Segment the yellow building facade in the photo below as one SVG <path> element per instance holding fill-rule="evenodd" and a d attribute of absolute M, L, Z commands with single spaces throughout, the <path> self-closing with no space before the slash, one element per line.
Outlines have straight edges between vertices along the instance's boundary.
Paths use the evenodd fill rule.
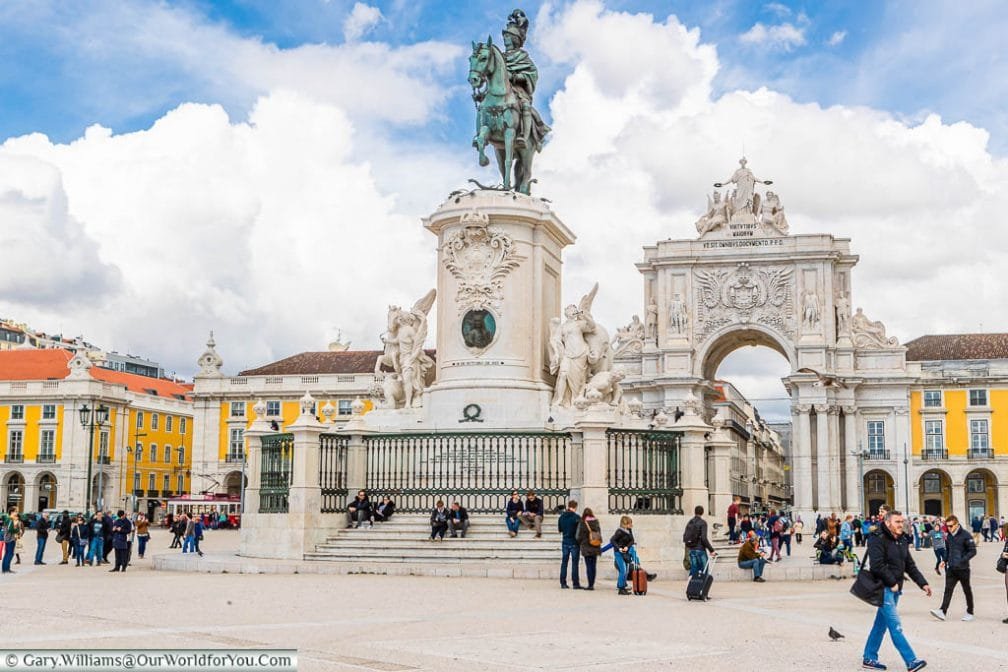
<path fill-rule="evenodd" d="M 0 500 L 6 506 L 16 506 L 25 512 L 49 509 L 84 511 L 88 504 L 109 509 L 126 508 L 155 513 L 165 498 L 190 490 L 193 425 L 191 391 L 178 383 L 92 367 L 86 357 L 61 350 L 17 350 L 0 352 L 0 440 L 3 450 L 0 466 Z"/>

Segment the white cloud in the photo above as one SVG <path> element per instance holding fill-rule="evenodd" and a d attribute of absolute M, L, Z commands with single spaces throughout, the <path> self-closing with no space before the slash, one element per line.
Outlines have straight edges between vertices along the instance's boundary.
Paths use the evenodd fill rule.
<path fill-rule="evenodd" d="M 24 202 L 65 203 L 65 214 L 55 218 L 81 245 L 68 245 L 58 233 L 29 238 L 25 259 L 43 259 L 51 249 L 70 285 L 86 268 L 102 268 L 103 310 L 52 304 L 26 293 L 13 305 L 8 290 L 0 298 L 0 310 L 32 303 L 27 317 L 42 328 L 59 323 L 111 347 L 122 343 L 188 372 L 211 326 L 230 372 L 306 349 L 324 348 L 324 334 L 337 324 L 358 348 L 377 347 L 387 303 L 410 304 L 434 283 L 434 241 L 418 221 L 467 176 L 482 176 L 465 136 L 447 140 L 436 150 L 361 130 L 363 108 L 342 94 L 321 97 L 315 89 L 334 61 L 360 73 L 366 68 L 350 54 L 370 53 L 377 60 L 420 54 L 431 44 L 393 49 L 379 43 L 293 55 L 248 46 L 255 63 L 267 63 L 269 88 L 247 119 L 233 120 L 217 105 L 185 105 L 167 114 L 147 131 L 122 135 L 95 126 L 73 144 L 53 144 L 40 135 L 11 139 L 0 150 L 0 216 L 13 211 L 2 195 L 18 193 L 20 217 L 60 232 Z M 731 174 L 744 144 L 756 175 L 774 180 L 794 233 L 828 232 L 848 238 L 860 261 L 853 274 L 853 303 L 902 339 L 925 333 L 1008 329 L 1008 318 L 994 310 L 1008 293 L 1003 267 L 1008 231 L 999 224 L 1008 207 L 1007 162 L 988 153 L 988 133 L 965 122 L 949 124 L 932 115 L 910 124 L 873 108 L 801 104 L 772 90 L 736 91 L 714 99 L 710 91 L 719 66 L 716 50 L 674 19 L 607 11 L 598 2 L 578 2 L 560 9 L 545 8 L 535 20 L 533 55 L 544 72 L 566 72 L 554 98 L 536 102 L 551 109 L 554 133 L 536 165 L 537 193 L 547 197 L 579 240 L 565 255 L 564 301 L 575 301 L 596 281 L 601 281 L 595 314 L 612 330 L 642 312 L 641 247 L 666 238 L 690 238 L 712 183 Z M 383 63 L 368 93 L 375 102 L 424 88 L 431 74 Z M 410 118 L 429 120 L 438 96 L 412 110 Z M 47 167 L 38 177 L 21 177 L 21 164 Z"/>
<path fill-rule="evenodd" d="M 780 3 L 773 2 L 766 4 L 763 8 L 764 10 L 782 18 L 790 16 L 792 12 L 790 8 Z"/>
<path fill-rule="evenodd" d="M 841 44 L 845 39 L 848 31 L 843 30 L 839 31 L 835 31 L 826 42 L 830 46 L 837 46 Z"/>
<path fill-rule="evenodd" d="M 383 17 L 379 8 L 360 2 L 356 2 L 353 7 L 351 12 L 347 17 L 344 23 L 344 35 L 347 42 L 354 42 L 360 38 L 376 25 Z"/>
<path fill-rule="evenodd" d="M 739 36 L 740 41 L 745 44 L 772 49 L 779 49 L 785 51 L 789 51 L 796 47 L 806 44 L 806 40 L 803 27 L 799 27 L 789 22 L 768 26 L 758 21 L 746 32 Z"/>

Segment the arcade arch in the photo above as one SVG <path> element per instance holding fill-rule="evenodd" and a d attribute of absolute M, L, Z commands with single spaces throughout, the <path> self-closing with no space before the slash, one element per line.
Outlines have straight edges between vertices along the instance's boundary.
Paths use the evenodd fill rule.
<path fill-rule="evenodd" d="M 893 476 L 887 471 L 883 469 L 873 469 L 864 475 L 864 493 L 865 501 L 863 510 L 870 516 L 877 515 L 880 507 L 884 505 L 892 511 L 895 507 L 895 482 Z"/>
<path fill-rule="evenodd" d="M 35 483 L 37 495 L 37 511 L 41 511 L 52 508 L 57 508 L 58 496 L 57 487 L 58 483 L 56 477 L 50 472 L 42 472 L 35 478 Z"/>
<path fill-rule="evenodd" d="M 3 487 L 2 498 L 4 502 L 4 510 L 7 511 L 13 506 L 17 507 L 22 513 L 25 509 L 25 481 L 24 476 L 20 473 L 15 471 L 8 474 L 3 480 Z"/>
<path fill-rule="evenodd" d="M 931 516 L 946 516 L 952 513 L 951 498 L 951 479 L 948 473 L 938 468 L 931 468 L 922 474 L 918 483 L 918 488 L 920 495 L 920 513 Z"/>
<path fill-rule="evenodd" d="M 975 517 L 998 516 L 997 498 L 998 481 L 994 473 L 985 468 L 978 468 L 971 471 L 966 475 L 965 484 L 967 509 L 970 522 Z"/>
<path fill-rule="evenodd" d="M 232 471 L 225 476 L 223 484 L 226 492 L 229 497 L 236 497 L 240 496 L 242 487 L 242 471 Z"/>

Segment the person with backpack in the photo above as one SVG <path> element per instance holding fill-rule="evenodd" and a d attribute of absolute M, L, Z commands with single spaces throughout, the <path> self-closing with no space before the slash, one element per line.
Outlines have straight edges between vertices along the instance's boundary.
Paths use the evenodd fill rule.
<path fill-rule="evenodd" d="M 690 568 L 689 572 L 691 577 L 700 575 L 707 565 L 707 551 L 709 551 L 712 557 L 718 556 L 707 536 L 707 523 L 703 518 L 704 510 L 703 506 L 697 505 L 694 510 L 695 515 L 686 525 L 683 535 L 683 541 L 689 555 Z"/>
<path fill-rule="evenodd" d="M 570 500 L 565 511 L 559 517 L 557 526 L 562 535 L 562 557 L 560 571 L 560 585 L 563 590 L 568 588 L 567 578 L 568 560 L 571 564 L 571 577 L 573 588 L 577 590 L 581 589 L 579 573 L 580 555 L 580 546 L 576 538 L 577 531 L 582 519 L 576 512 L 578 504 L 575 500 Z"/>
<path fill-rule="evenodd" d="M 580 521 L 575 535 L 575 539 L 579 545 L 580 555 L 584 561 L 587 581 L 587 585 L 584 589 L 589 591 L 594 590 L 598 557 L 601 553 L 602 541 L 601 527 L 591 508 L 586 507 Z"/>
<path fill-rule="evenodd" d="M 941 573 L 941 564 L 947 561 L 947 551 L 945 537 L 940 523 L 936 520 L 930 534 L 932 549 L 936 557 L 935 571 L 940 577 Z"/>
<path fill-rule="evenodd" d="M 767 521 L 767 527 L 769 531 L 771 550 L 769 558 L 769 562 L 778 562 L 781 560 L 780 551 L 780 539 L 783 528 L 783 524 L 781 518 L 774 509 L 770 509 Z"/>
<path fill-rule="evenodd" d="M 780 547 L 782 548 L 786 547 L 786 554 L 789 558 L 791 554 L 792 524 L 790 520 L 786 514 L 782 513 L 780 515 L 781 528 L 782 527 L 780 535 Z"/>

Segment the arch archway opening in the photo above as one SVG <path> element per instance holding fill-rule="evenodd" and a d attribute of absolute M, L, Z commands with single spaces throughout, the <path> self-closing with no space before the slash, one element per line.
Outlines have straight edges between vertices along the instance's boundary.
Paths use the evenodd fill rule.
<path fill-rule="evenodd" d="M 239 497 L 241 492 L 243 476 L 241 471 L 232 471 L 227 474 L 224 479 L 224 487 L 226 492 L 229 497 Z"/>
<path fill-rule="evenodd" d="M 952 513 L 951 500 L 951 477 L 941 469 L 932 468 L 922 474 L 918 482 L 919 498 L 919 509 L 924 515 L 933 516 L 947 516 Z"/>
<path fill-rule="evenodd" d="M 12 472 L 3 478 L 3 490 L 4 512 L 8 511 L 12 507 L 17 507 L 19 512 L 24 512 L 26 505 L 24 499 L 26 491 L 26 484 L 24 476 L 19 472 Z"/>
<path fill-rule="evenodd" d="M 891 474 L 884 470 L 878 469 L 867 472 L 864 476 L 863 486 L 864 500 L 864 510 L 870 516 L 878 515 L 880 507 L 884 505 L 891 510 L 895 510 L 895 483 Z"/>
<path fill-rule="evenodd" d="M 57 507 L 58 498 L 57 485 L 58 485 L 56 477 L 51 472 L 43 472 L 37 476 L 35 483 L 37 490 L 37 511 L 44 511 L 44 510 Z"/>
<path fill-rule="evenodd" d="M 998 481 L 996 475 L 987 468 L 978 468 L 969 472 L 965 479 L 966 501 L 969 520 L 973 521 L 974 517 L 986 518 L 990 516 L 998 517 L 997 497 Z"/>
<path fill-rule="evenodd" d="M 787 508 L 793 503 L 793 484 L 790 473 L 791 437 L 791 396 L 783 381 L 792 373 L 792 365 L 783 345 L 767 334 L 757 330 L 740 330 L 724 334 L 711 344 L 704 355 L 702 367 L 704 378 L 712 382 L 712 389 L 705 395 L 705 407 L 709 415 L 717 413 L 726 419 L 729 432 L 734 441 L 730 452 L 729 483 L 732 496 L 740 499 L 741 513 Z M 712 482 L 712 461 L 707 459 L 708 482 Z M 728 488 L 717 486 L 717 490 L 723 492 Z"/>

